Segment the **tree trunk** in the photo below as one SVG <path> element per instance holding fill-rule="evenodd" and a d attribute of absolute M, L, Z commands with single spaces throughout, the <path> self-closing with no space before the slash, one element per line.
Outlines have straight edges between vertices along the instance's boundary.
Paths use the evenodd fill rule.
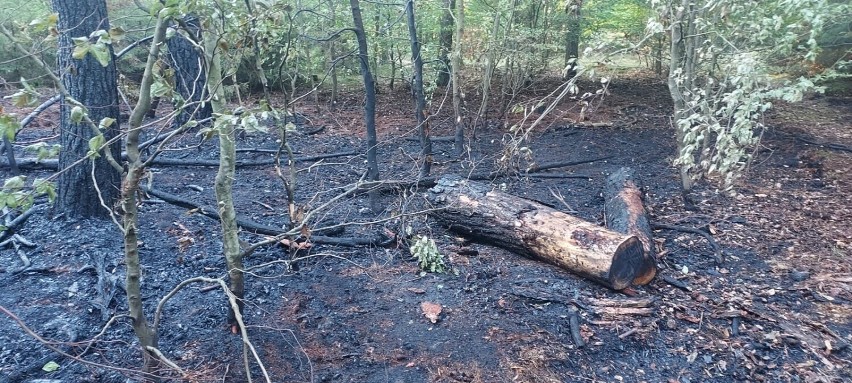
<path fill-rule="evenodd" d="M 443 13 L 440 26 L 439 47 L 439 70 L 436 82 L 436 86 L 443 87 L 448 85 L 450 81 L 451 65 L 449 56 L 453 45 L 454 18 L 452 13 L 455 6 L 455 0 L 444 0 Z"/>
<path fill-rule="evenodd" d="M 604 192 L 605 204 L 605 219 L 607 228 L 616 232 L 636 236 L 642 243 L 645 259 L 643 265 L 650 267 L 650 270 L 640 270 L 639 277 L 648 279 L 633 280 L 634 285 L 642 285 L 648 283 L 656 274 L 655 250 L 651 227 L 642 202 L 642 193 L 635 179 L 635 172 L 630 167 L 622 167 L 608 178 Z"/>
<path fill-rule="evenodd" d="M 178 92 L 183 100 L 183 105 L 176 105 L 177 108 L 183 106 L 179 115 L 175 117 L 175 127 L 179 128 L 191 120 L 199 120 L 211 117 L 212 108 L 209 102 L 200 103 L 207 98 L 206 83 L 206 65 L 202 56 L 199 52 L 199 46 L 202 42 L 201 30 L 198 18 L 190 15 L 184 17 L 182 25 L 188 28 L 185 32 L 191 37 L 186 37 L 181 34 L 176 34 L 171 38 L 167 40 L 170 61 L 174 70 L 175 84 Z"/>
<path fill-rule="evenodd" d="M 568 29 L 566 41 L 566 50 L 565 63 L 567 71 L 565 77 L 572 78 L 576 75 L 577 60 L 579 57 L 579 43 L 582 31 L 581 14 L 581 9 L 583 4 L 583 0 L 570 0 L 566 6 L 566 11 L 568 14 Z"/>
<path fill-rule="evenodd" d="M 678 124 L 686 115 L 686 101 L 683 94 L 683 86 L 679 84 L 679 77 L 686 75 L 683 71 L 686 66 L 684 31 L 683 27 L 687 17 L 689 0 L 682 0 L 682 7 L 672 7 L 671 14 L 671 30 L 670 63 L 668 82 L 668 87 L 674 104 L 673 118 L 675 125 L 678 152 L 676 157 L 680 157 L 684 150 L 685 129 Z M 688 167 L 685 163 L 678 166 L 682 189 L 685 197 L 690 192 L 693 185 L 693 181 Z"/>
<path fill-rule="evenodd" d="M 235 175 L 236 160 L 235 137 L 235 126 L 228 124 L 222 124 L 218 126 L 219 150 L 219 166 L 214 182 L 214 187 L 222 232 L 223 252 L 229 277 L 229 288 L 237 299 L 239 314 L 243 314 L 245 286 L 242 258 L 239 244 L 238 231 L 232 193 L 232 186 Z M 222 81 L 222 72 L 217 39 L 209 35 L 204 41 L 205 51 L 205 59 L 208 64 L 208 76 L 207 89 L 211 96 L 212 112 L 218 114 L 226 114 Z M 232 306 L 228 304 L 228 315 L 227 322 L 235 333 L 240 330 L 237 315 Z"/>
<path fill-rule="evenodd" d="M 462 113 L 462 104 L 463 100 L 461 94 L 460 73 L 463 60 L 462 39 L 464 31 L 464 0 L 456 0 L 455 24 L 456 24 L 452 57 L 452 83 L 453 103 L 455 123 L 454 148 L 456 156 L 462 156 L 464 149 L 464 132 L 465 130 Z"/>
<path fill-rule="evenodd" d="M 58 27 L 61 32 L 59 39 L 57 59 L 59 72 L 62 82 L 70 97 L 85 106 L 90 119 L 97 125 L 103 118 L 112 118 L 116 121 L 102 133 L 107 142 L 119 133 L 119 110 L 116 66 L 112 58 L 113 50 L 111 45 L 106 45 L 110 56 L 108 65 L 102 66 L 91 52 L 79 60 L 72 57 L 74 46 L 71 38 L 88 37 L 95 30 L 110 30 L 105 0 L 77 0 L 71 1 L 51 0 L 52 9 L 59 14 Z M 59 166 L 57 207 L 69 217 L 107 217 L 110 212 L 101 205 L 101 201 L 111 208 L 119 195 L 120 173 L 109 164 L 104 156 L 73 165 L 89 152 L 89 140 L 96 134 L 86 122 L 74 123 L 71 118 L 71 110 L 75 107 L 63 98 L 60 105 L 60 141 L 62 148 L 59 158 Z M 120 141 L 116 141 L 108 148 L 116 159 L 120 154 Z"/>
<path fill-rule="evenodd" d="M 376 93 L 374 79 L 369 67 L 368 47 L 359 2 L 359 0 L 350 0 L 350 4 L 355 28 L 356 37 L 358 42 L 360 67 L 362 73 L 365 90 L 365 110 L 364 114 L 367 136 L 367 156 L 368 178 L 371 181 L 379 181 L 379 173 L 377 159 L 377 136 L 375 122 L 375 115 Z M 378 195 L 376 191 L 369 192 L 371 208 L 374 212 L 378 211 Z"/>
<path fill-rule="evenodd" d="M 415 113 L 418 124 L 418 130 L 421 146 L 421 165 L 419 174 L 420 178 L 427 177 L 430 173 L 432 162 L 432 147 L 428 122 L 424 113 L 425 105 L 425 98 L 423 86 L 423 63 L 421 55 L 421 47 L 418 39 L 415 21 L 414 6 L 414 0 L 409 0 L 406 5 L 406 9 L 414 70 L 413 86 L 415 101 Z"/>
<path fill-rule="evenodd" d="M 158 58 L 161 46 L 165 39 L 167 21 L 162 12 L 158 17 L 153 40 L 148 52 L 144 72 L 141 80 L 138 100 L 129 118 L 129 127 L 126 140 L 127 168 L 122 184 L 121 195 L 121 204 L 123 212 L 123 222 L 126 275 L 125 285 L 128 301 L 129 315 L 132 320 L 132 326 L 142 348 L 146 371 L 152 372 L 155 368 L 154 363 L 156 356 L 148 347 L 158 348 L 157 329 L 150 327 L 144 312 L 141 285 L 142 272 L 139 251 L 137 194 L 139 194 L 139 183 L 145 172 L 145 165 L 141 160 L 139 144 L 143 119 L 151 105 L 150 91 L 154 76 L 154 65 Z"/>
<path fill-rule="evenodd" d="M 617 290 L 624 289 L 637 282 L 644 282 L 652 279 L 642 274 L 655 271 L 653 263 L 649 266 L 643 250 L 641 241 L 635 236 L 617 233 L 537 203 L 494 190 L 488 185 L 466 180 L 456 176 L 447 176 L 440 179 L 435 187 L 429 190 L 426 197 L 437 209 L 432 214 L 454 231 L 471 236 L 521 254 L 543 260 Z"/>

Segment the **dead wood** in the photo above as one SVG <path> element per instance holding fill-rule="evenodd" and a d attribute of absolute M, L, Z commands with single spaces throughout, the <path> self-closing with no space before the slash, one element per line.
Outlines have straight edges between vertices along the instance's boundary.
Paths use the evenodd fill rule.
<path fill-rule="evenodd" d="M 720 264 L 724 262 L 724 256 L 721 248 L 709 233 L 698 229 L 683 226 L 658 223 L 654 223 L 651 227 L 655 230 L 658 230 L 662 229 L 695 234 L 702 236 L 706 239 L 713 250 L 713 257 L 716 263 Z"/>
<path fill-rule="evenodd" d="M 691 292 L 692 290 L 687 284 L 683 282 L 668 275 L 663 275 L 662 277 L 663 281 L 675 287 L 687 292 Z"/>
<path fill-rule="evenodd" d="M 642 193 L 636 179 L 634 170 L 628 167 L 621 167 L 608 177 L 604 192 L 605 202 L 604 211 L 606 227 L 613 231 L 636 236 L 642 243 L 646 259 L 644 264 L 648 265 L 651 269 L 643 271 L 640 276 L 653 279 L 656 273 L 656 260 L 654 254 L 654 243 L 651 229 L 642 200 Z M 633 281 L 635 285 L 647 284 L 650 280 Z"/>
<path fill-rule="evenodd" d="M 651 280 L 640 275 L 643 271 L 652 270 L 646 263 L 641 242 L 634 236 L 617 233 L 532 201 L 493 190 L 490 186 L 451 175 L 442 177 L 425 197 L 437 210 L 432 214 L 452 230 L 510 250 L 517 253 L 546 261 L 617 290 L 626 288 L 636 281 Z"/>
<path fill-rule="evenodd" d="M 0 241 L 4 240 L 11 235 L 15 233 L 18 228 L 29 219 L 30 215 L 31 216 L 44 205 L 34 205 L 17 217 L 9 222 L 5 225 L 5 229 L 0 234 Z"/>
<path fill-rule="evenodd" d="M 205 166 L 214 167 L 218 167 L 218 160 L 192 160 L 173 158 L 158 157 L 151 162 L 151 165 L 158 166 L 169 166 L 200 167 Z M 58 160 L 52 159 L 47 159 L 39 161 L 34 158 L 22 158 L 17 160 L 18 167 L 22 169 L 37 169 L 58 170 Z M 355 151 L 340 152 L 310 156 L 297 157 L 293 159 L 296 162 L 310 162 L 325 159 L 356 155 Z M 276 164 L 274 159 L 266 159 L 262 160 L 240 160 L 236 161 L 236 167 L 247 167 L 268 166 Z M 10 168 L 8 160 L 4 161 L 0 160 L 0 168 Z"/>
<path fill-rule="evenodd" d="M 635 315 L 648 316 L 654 314 L 654 306 L 656 299 L 652 297 L 650 298 L 607 299 L 593 299 L 591 303 L 595 308 L 596 312 L 602 315 L 608 315 L 612 316 L 623 315 Z"/>
<path fill-rule="evenodd" d="M 579 317 L 577 310 L 573 309 L 569 311 L 568 319 L 569 327 L 573 342 L 574 342 L 577 348 L 582 348 L 585 346 L 585 342 L 580 332 Z"/>
<path fill-rule="evenodd" d="M 382 247 L 387 246 L 394 242 L 396 238 L 390 238 L 384 235 L 379 234 L 371 237 L 335 237 L 324 235 L 311 235 L 309 241 L 313 243 L 351 247 L 373 246 Z M 163 200 L 171 204 L 191 210 L 210 218 L 218 220 L 219 216 L 217 210 L 213 209 L 164 191 L 145 186 L 143 186 L 143 190 L 147 193 Z M 237 225 L 241 228 L 251 233 L 272 236 L 277 236 L 287 231 L 284 229 L 262 224 L 245 218 L 238 215 L 236 219 Z M 329 234 L 334 232 L 325 232 Z"/>

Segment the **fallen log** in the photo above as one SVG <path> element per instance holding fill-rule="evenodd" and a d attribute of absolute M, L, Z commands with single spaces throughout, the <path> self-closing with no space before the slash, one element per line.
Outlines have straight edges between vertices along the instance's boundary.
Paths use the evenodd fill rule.
<path fill-rule="evenodd" d="M 440 178 L 436 185 L 427 192 L 426 199 L 436 208 L 433 215 L 452 230 L 499 246 L 520 254 L 543 260 L 617 290 L 627 288 L 637 281 L 648 281 L 652 279 L 640 274 L 654 269 L 653 265 L 649 266 L 640 240 L 635 236 L 617 233 L 535 202 L 494 190 L 490 186 L 451 175 Z"/>
<path fill-rule="evenodd" d="M 642 193 L 636 182 L 634 170 L 628 167 L 622 167 L 608 177 L 604 192 L 605 202 L 605 217 L 606 227 L 613 231 L 636 236 L 642 242 L 645 260 L 641 263 L 650 269 L 640 271 L 639 276 L 647 279 L 632 281 L 636 285 L 647 284 L 656 274 L 656 265 L 654 243 L 651 229 L 642 200 Z"/>

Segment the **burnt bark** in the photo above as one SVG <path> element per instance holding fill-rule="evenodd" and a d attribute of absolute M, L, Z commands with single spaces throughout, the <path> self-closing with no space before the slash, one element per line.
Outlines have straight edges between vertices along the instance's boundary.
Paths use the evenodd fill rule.
<path fill-rule="evenodd" d="M 368 53 L 368 46 L 364 29 L 359 0 L 350 0 L 350 4 L 355 28 L 354 29 L 358 43 L 360 67 L 365 89 L 365 103 L 364 114 L 367 137 L 367 156 L 368 178 L 371 181 L 379 181 L 379 173 L 377 159 L 377 136 L 375 122 L 376 89 L 373 75 L 370 69 Z M 374 192 L 370 192 L 370 203 L 372 211 L 377 211 L 378 207 L 378 195 Z"/>
<path fill-rule="evenodd" d="M 117 73 L 114 61 L 111 57 L 107 66 L 102 66 L 91 53 L 79 60 L 72 57 L 74 46 L 71 38 L 88 37 L 95 30 L 110 30 L 105 0 L 51 0 L 52 9 L 59 14 L 58 27 L 60 31 L 57 56 L 58 72 L 62 82 L 70 97 L 85 106 L 90 119 L 96 124 L 106 117 L 116 119 L 102 134 L 107 142 L 119 134 L 119 101 L 117 83 Z M 70 115 L 74 105 L 64 98 L 60 103 L 60 143 L 62 147 L 59 157 L 57 208 L 69 217 L 107 217 L 110 212 L 101 205 L 101 198 L 109 207 L 115 202 L 119 194 L 120 174 L 103 156 L 75 164 L 89 152 L 88 142 L 96 134 L 86 122 L 74 123 Z M 116 141 L 108 147 L 116 159 L 120 154 L 120 141 Z M 113 49 L 108 44 L 109 55 L 113 57 Z"/>
<path fill-rule="evenodd" d="M 207 81 L 206 66 L 203 56 L 199 51 L 199 44 L 202 40 L 200 24 L 198 17 L 188 15 L 183 18 L 182 26 L 188 36 L 178 33 L 167 41 L 170 63 L 174 70 L 175 87 L 183 101 L 175 106 L 181 108 L 181 112 L 174 118 L 174 124 L 177 129 L 192 120 L 201 120 L 212 116 L 211 102 L 200 103 L 207 98 L 206 79 Z"/>
<path fill-rule="evenodd" d="M 453 175 L 441 178 L 425 197 L 436 209 L 432 214 L 452 230 L 484 241 L 520 254 L 545 261 L 616 290 L 624 289 L 639 281 L 650 281 L 642 274 L 654 269 L 653 264 L 649 267 L 640 241 L 636 236 L 617 233 L 535 202 L 494 190 L 488 185 L 467 180 Z"/>
<path fill-rule="evenodd" d="M 605 204 L 605 219 L 607 228 L 616 232 L 636 236 L 642 243 L 646 260 L 642 263 L 650 268 L 642 271 L 638 274 L 646 280 L 633 281 L 637 285 L 647 284 L 655 276 L 656 272 L 654 244 L 651 227 L 642 201 L 642 193 L 635 176 L 634 170 L 628 167 L 623 167 L 610 175 L 604 190 Z"/>

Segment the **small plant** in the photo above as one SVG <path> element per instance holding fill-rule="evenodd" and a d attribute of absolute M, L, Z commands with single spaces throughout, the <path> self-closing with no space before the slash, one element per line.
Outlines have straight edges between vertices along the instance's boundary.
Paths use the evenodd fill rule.
<path fill-rule="evenodd" d="M 436 244 L 432 239 L 426 236 L 417 235 L 415 242 L 410 247 L 410 251 L 413 257 L 417 258 L 420 267 L 424 272 L 443 273 L 446 271 L 446 266 L 444 262 L 443 257 L 438 251 Z"/>

